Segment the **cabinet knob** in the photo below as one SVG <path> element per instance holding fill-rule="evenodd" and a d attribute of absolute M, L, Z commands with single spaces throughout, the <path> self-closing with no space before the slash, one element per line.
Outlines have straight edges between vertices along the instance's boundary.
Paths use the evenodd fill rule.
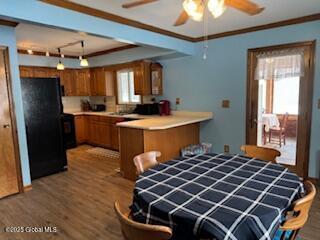
<path fill-rule="evenodd" d="M 4 127 L 2 128 L 10 128 L 10 124 L 6 124 L 2 126 Z"/>

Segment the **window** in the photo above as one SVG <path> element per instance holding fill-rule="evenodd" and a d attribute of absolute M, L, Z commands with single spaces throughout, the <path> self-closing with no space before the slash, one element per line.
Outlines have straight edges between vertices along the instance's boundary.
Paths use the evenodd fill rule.
<path fill-rule="evenodd" d="M 273 112 L 277 114 L 283 114 L 287 112 L 290 114 L 298 115 L 299 99 L 299 89 L 300 77 L 289 77 L 291 78 L 286 78 L 276 79 L 273 84 L 274 84 L 273 103 Z"/>
<path fill-rule="evenodd" d="M 134 92 L 134 73 L 132 69 L 125 69 L 127 70 L 122 70 L 117 72 L 117 77 L 118 97 L 118 104 L 136 104 L 141 103 L 141 99 L 140 95 L 135 95 Z"/>

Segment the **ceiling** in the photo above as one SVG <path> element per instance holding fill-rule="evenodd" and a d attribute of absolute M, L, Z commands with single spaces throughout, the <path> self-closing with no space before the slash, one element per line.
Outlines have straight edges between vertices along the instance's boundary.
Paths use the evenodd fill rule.
<path fill-rule="evenodd" d="M 69 0 L 72 2 L 84 5 L 89 7 L 94 8 L 153 26 L 191 37 L 198 37 L 203 36 L 203 28 L 201 23 L 190 20 L 184 26 L 174 27 L 173 24 L 182 10 L 182 4 L 183 0 L 164 0 L 129 9 L 123 9 L 121 5 L 135 0 Z M 229 7 L 226 12 L 218 19 L 214 19 L 210 17 L 209 21 L 208 32 L 209 35 L 251 27 L 285 20 L 320 13 L 320 7 L 319 0 L 252 0 L 256 3 L 266 8 L 262 13 L 256 16 L 250 16 Z"/>
<path fill-rule="evenodd" d="M 105 38 L 98 37 L 89 35 L 84 33 L 74 32 L 57 29 L 41 26 L 28 24 L 24 23 L 20 23 L 16 28 L 17 40 L 17 45 L 18 49 L 26 50 L 31 49 L 34 51 L 39 51 L 44 52 L 48 51 L 52 53 L 58 53 L 57 47 L 81 40 L 83 40 L 85 44 L 85 54 L 88 54 L 111 49 L 121 47 L 129 44 L 123 43 Z M 78 56 L 78 55 L 82 54 L 81 43 L 68 47 L 62 49 L 62 53 L 66 55 Z"/>

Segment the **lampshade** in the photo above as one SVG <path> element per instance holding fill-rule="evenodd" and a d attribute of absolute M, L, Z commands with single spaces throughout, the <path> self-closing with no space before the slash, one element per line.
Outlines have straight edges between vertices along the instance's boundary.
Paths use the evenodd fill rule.
<path fill-rule="evenodd" d="M 196 21 L 201 21 L 203 17 L 204 10 L 204 6 L 202 0 L 185 0 L 183 3 L 183 7 L 184 9 L 191 18 Z"/>
<path fill-rule="evenodd" d="M 80 66 L 85 67 L 89 66 L 89 64 L 87 60 L 88 59 L 82 58 L 80 62 Z"/>
<path fill-rule="evenodd" d="M 57 65 L 57 70 L 64 70 L 65 68 L 64 64 L 60 61 L 62 60 L 59 60 L 59 63 Z"/>
<path fill-rule="evenodd" d="M 224 0 L 209 0 L 208 4 L 208 8 L 209 10 L 212 14 L 214 18 L 218 18 L 219 17 L 225 12 L 226 8 L 225 3 L 224 5 Z"/>

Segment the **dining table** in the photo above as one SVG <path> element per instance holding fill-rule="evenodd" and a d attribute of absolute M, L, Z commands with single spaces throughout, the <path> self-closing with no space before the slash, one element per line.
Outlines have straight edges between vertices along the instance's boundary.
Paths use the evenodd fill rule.
<path fill-rule="evenodd" d="M 277 128 L 280 127 L 280 122 L 277 115 L 276 114 L 268 113 L 263 113 L 261 116 L 261 122 L 263 126 L 264 124 L 264 128 L 266 132 L 269 132 L 270 128 L 275 127 Z"/>
<path fill-rule="evenodd" d="M 297 175 L 281 165 L 240 155 L 208 153 L 207 154 L 193 155 L 176 158 L 160 164 L 139 175 L 135 185 L 132 205 L 130 206 L 133 220 L 147 224 L 169 226 L 173 231 L 172 239 L 177 240 L 212 239 L 225 240 L 242 240 L 261 239 L 272 240 L 282 221 L 285 214 L 290 208 L 293 202 L 303 194 L 303 184 Z"/>

